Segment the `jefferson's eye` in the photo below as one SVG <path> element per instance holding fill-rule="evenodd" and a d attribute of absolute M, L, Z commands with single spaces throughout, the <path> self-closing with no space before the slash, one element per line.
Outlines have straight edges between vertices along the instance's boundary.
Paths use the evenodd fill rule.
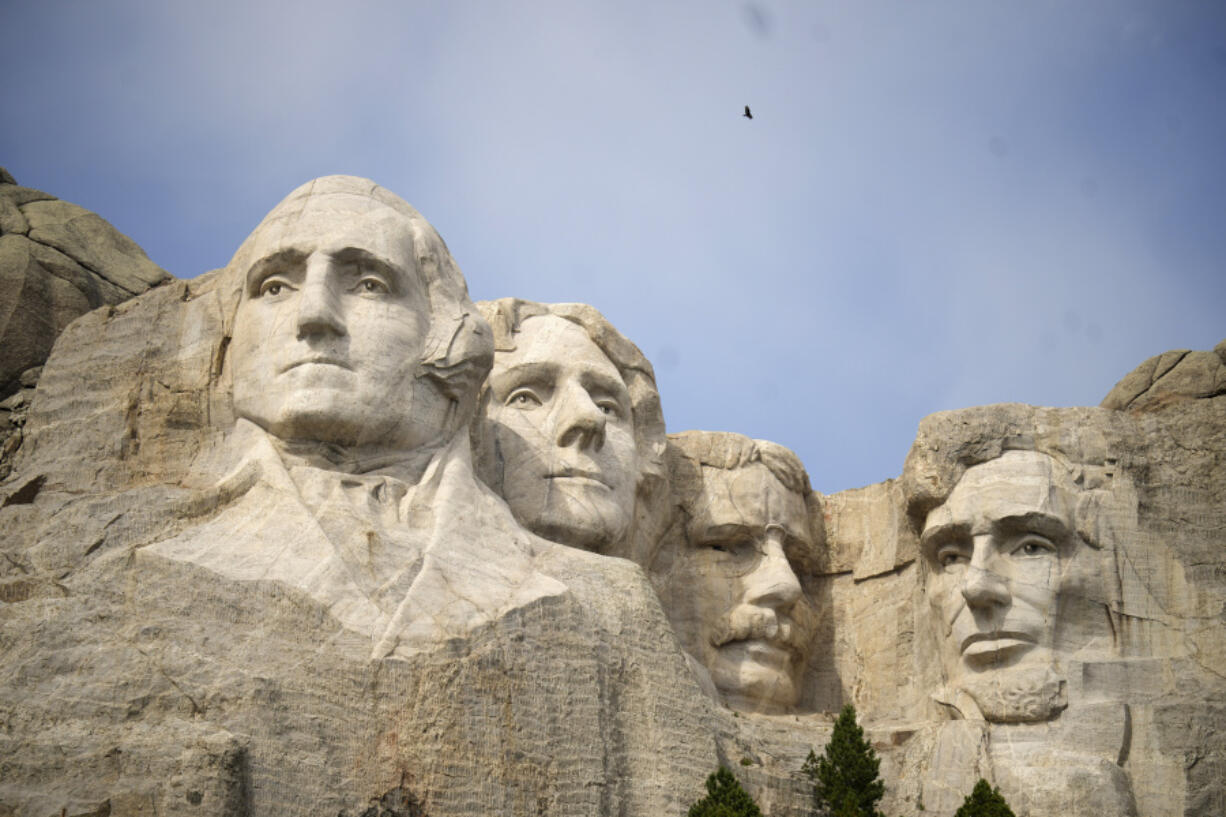
<path fill-rule="evenodd" d="M 387 285 L 381 280 L 375 277 L 365 277 L 359 283 L 359 288 L 362 292 L 374 294 L 384 294 L 390 291 Z"/>

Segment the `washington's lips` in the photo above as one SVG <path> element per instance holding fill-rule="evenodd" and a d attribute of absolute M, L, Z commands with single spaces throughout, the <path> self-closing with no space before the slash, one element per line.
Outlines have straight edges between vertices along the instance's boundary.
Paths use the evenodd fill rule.
<path fill-rule="evenodd" d="M 345 369 L 351 368 L 346 361 L 337 357 L 325 355 L 312 355 L 292 362 L 281 368 L 281 373 L 306 365 L 330 365 Z"/>

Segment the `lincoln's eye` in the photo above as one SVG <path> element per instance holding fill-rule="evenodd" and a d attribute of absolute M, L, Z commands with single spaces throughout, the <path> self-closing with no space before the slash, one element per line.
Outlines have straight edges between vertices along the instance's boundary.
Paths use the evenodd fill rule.
<path fill-rule="evenodd" d="M 282 284 L 278 283 L 275 283 L 270 285 L 266 288 L 265 293 L 266 294 L 274 296 L 278 295 L 282 290 Z"/>

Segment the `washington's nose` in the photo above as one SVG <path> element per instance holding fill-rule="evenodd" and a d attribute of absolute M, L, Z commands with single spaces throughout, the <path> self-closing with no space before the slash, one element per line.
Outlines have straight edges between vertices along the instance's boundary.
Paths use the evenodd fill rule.
<path fill-rule="evenodd" d="M 1006 581 L 990 567 L 987 554 L 991 546 L 984 538 L 976 538 L 971 560 L 964 575 L 961 592 L 969 606 L 982 608 L 994 605 L 1004 605 L 1010 603 L 1011 597 Z"/>
<path fill-rule="evenodd" d="M 746 600 L 753 604 L 783 610 L 790 609 L 800 597 L 802 590 L 798 579 L 784 552 L 781 541 L 776 535 L 768 535 L 764 544 L 761 557 L 757 565 L 745 578 L 746 588 Z"/>
<path fill-rule="evenodd" d="M 559 396 L 556 425 L 556 441 L 558 446 L 565 447 L 576 445 L 580 448 L 591 448 L 598 450 L 602 449 L 605 440 L 606 418 L 599 406 L 595 404 L 587 390 L 579 384 L 570 384 L 564 388 Z"/>
<path fill-rule="evenodd" d="M 299 338 L 330 334 L 343 337 L 347 331 L 338 295 L 332 285 L 330 271 L 331 259 L 317 253 L 308 258 L 306 271 L 298 298 L 297 316 L 297 333 Z"/>

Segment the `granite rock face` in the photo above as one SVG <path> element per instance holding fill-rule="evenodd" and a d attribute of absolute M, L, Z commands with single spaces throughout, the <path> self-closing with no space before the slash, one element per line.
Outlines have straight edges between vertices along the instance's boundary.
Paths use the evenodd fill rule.
<path fill-rule="evenodd" d="M 21 442 L 21 427 L 30 393 L 9 401 L 24 389 L 31 389 L 60 332 L 77 317 L 100 306 L 117 304 L 171 280 L 171 276 L 151 262 L 139 247 L 96 214 L 42 192 L 18 185 L 9 173 L 0 168 L 0 401 L 0 480 L 9 473 L 13 454 Z"/>
<path fill-rule="evenodd" d="M 1176 353 L 1145 362 L 1097 408 L 977 407 L 925 417 L 898 479 L 826 496 L 811 491 L 804 466 L 781 446 L 728 433 L 688 432 L 667 437 L 649 362 L 590 306 L 503 301 L 474 305 L 443 241 L 409 204 L 367 180 L 331 176 L 304 185 L 275 208 L 223 269 L 81 315 L 61 332 L 41 371 L 26 371 L 1 406 L 25 433 L 0 484 L 0 815 L 655 815 L 684 813 L 718 763 L 730 767 L 767 814 L 805 816 L 811 807 L 800 769 L 810 748 L 821 752 L 840 706 L 852 702 L 881 758 L 886 814 L 951 815 L 981 776 L 998 785 L 1018 815 L 1226 815 L 1226 396 L 1221 393 L 1222 352 Z M 50 224 L 21 204 L 0 211 L 18 239 L 36 231 L 66 254 L 85 228 Z M 110 286 L 132 285 L 146 273 L 111 256 Z"/>

